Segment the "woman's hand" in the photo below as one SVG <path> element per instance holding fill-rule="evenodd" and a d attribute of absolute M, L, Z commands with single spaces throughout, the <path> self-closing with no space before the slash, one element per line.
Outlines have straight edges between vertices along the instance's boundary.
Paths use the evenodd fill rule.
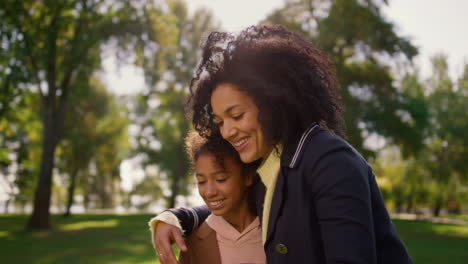
<path fill-rule="evenodd" d="M 153 230 L 152 238 L 156 253 L 158 256 L 161 264 L 178 264 L 171 245 L 175 242 L 181 251 L 188 251 L 183 238 L 181 230 L 177 227 L 166 223 L 159 220 L 158 222 Z"/>

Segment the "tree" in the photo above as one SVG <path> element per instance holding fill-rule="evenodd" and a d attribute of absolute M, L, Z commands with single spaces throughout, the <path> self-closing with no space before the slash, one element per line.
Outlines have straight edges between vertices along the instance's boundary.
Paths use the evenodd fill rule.
<path fill-rule="evenodd" d="M 366 156 L 370 157 L 374 156 L 373 151 L 364 145 L 365 137 L 374 133 L 383 137 L 390 143 L 398 144 L 410 152 L 416 151 L 422 147 L 422 139 L 417 132 L 413 132 L 415 123 L 424 124 L 426 116 L 416 112 L 406 100 L 397 87 L 391 70 L 392 66 L 404 66 L 410 64 L 411 59 L 417 54 L 416 48 L 406 39 L 396 34 L 393 24 L 385 19 L 381 12 L 381 7 L 388 1 L 366 0 L 362 1 L 354 0 L 285 0 L 285 6 L 275 11 L 267 18 L 265 22 L 282 24 L 290 28 L 300 32 L 313 41 L 332 58 L 342 88 L 341 93 L 346 110 L 345 117 L 348 140 Z"/>
<path fill-rule="evenodd" d="M 152 3 L 128 1 L 99 1 L 65 0 L 51 1 L 27 0 L 23 1 L 15 0 L 5 0 L 0 7 L 1 32 L 2 44 L 5 49 L 1 54 L 1 61 L 7 75 L 1 85 L 7 91 L 6 96 L 2 96 L 2 111 L 7 108 L 7 101 L 13 96 L 20 96 L 23 89 L 31 89 L 39 94 L 41 99 L 41 115 L 43 128 L 42 139 L 42 151 L 38 183 L 35 192 L 33 212 L 26 227 L 34 229 L 45 229 L 50 228 L 49 212 L 55 149 L 62 136 L 64 119 L 69 98 L 70 91 L 79 69 L 86 67 L 95 60 L 94 51 L 111 38 L 118 39 L 122 45 L 131 43 L 131 39 L 141 35 L 145 28 L 144 12 L 142 8 Z"/>
<path fill-rule="evenodd" d="M 156 21 L 153 28 L 155 32 L 153 35 L 158 37 L 154 42 L 161 43 L 156 52 L 153 60 L 140 60 L 141 64 L 145 70 L 146 79 L 149 85 L 148 89 L 137 99 L 134 122 L 138 124 L 139 130 L 136 140 L 137 144 L 136 153 L 144 154 L 143 166 L 146 172 L 146 177 L 136 188 L 133 194 L 147 194 L 148 187 L 142 186 L 160 186 L 162 182 L 167 184 L 170 191 L 166 193 L 167 207 L 174 207 L 176 203 L 176 197 L 180 194 L 187 194 L 189 183 L 188 173 L 189 169 L 188 162 L 184 149 L 183 140 L 189 129 L 189 124 L 185 117 L 184 106 L 189 84 L 193 71 L 200 56 L 199 47 L 203 35 L 215 29 L 216 25 L 211 14 L 205 10 L 197 10 L 192 17 L 188 16 L 187 8 L 184 1 L 164 1 L 165 9 L 154 10 L 153 16 L 163 18 Z M 152 193 L 155 200 L 160 193 L 155 189 Z M 141 51 L 141 55 L 149 51 Z"/>
<path fill-rule="evenodd" d="M 467 73 L 466 66 L 464 75 L 459 81 L 457 86 L 451 79 L 448 74 L 448 67 L 446 55 L 437 55 L 432 58 L 433 72 L 431 77 L 428 81 L 428 99 L 431 116 L 430 136 L 426 139 L 427 145 L 427 150 L 430 154 L 426 163 L 432 174 L 432 177 L 439 189 L 433 205 L 433 212 L 435 216 L 439 215 L 441 209 L 448 201 L 451 193 L 455 193 L 457 185 L 452 183 L 467 180 L 468 170 L 466 163 L 466 158 L 468 154 L 468 140 L 465 134 L 466 129 L 468 129 L 468 122 L 466 115 L 468 108 L 468 98 L 467 89 L 465 85 Z"/>
<path fill-rule="evenodd" d="M 128 125 L 127 114 L 123 106 L 119 105 L 113 95 L 109 94 L 98 80 L 84 74 L 74 85 L 89 86 L 89 88 L 84 87 L 73 89 L 70 100 L 75 103 L 69 106 L 68 115 L 65 125 L 63 140 L 59 147 L 58 154 L 58 168 L 68 176 L 67 201 L 64 215 L 69 217 L 71 207 L 74 202 L 75 191 L 78 187 L 84 196 L 89 200 L 90 193 L 84 191 L 90 189 L 88 185 L 92 182 L 101 182 L 93 189 L 106 190 L 118 177 L 117 171 L 121 161 L 127 153 L 129 146 L 126 130 Z M 102 201 L 113 201 L 112 194 L 100 190 Z M 90 172 L 91 162 L 98 168 L 96 173 Z M 102 207 L 109 207 L 109 203 L 104 203 Z M 96 178 L 105 178 L 100 180 Z"/>
<path fill-rule="evenodd" d="M 124 106 L 117 102 L 117 100 L 109 100 L 108 113 L 103 119 L 99 121 L 96 129 L 100 137 L 96 143 L 97 147 L 96 152 L 91 162 L 95 168 L 95 172 L 90 171 L 87 180 L 88 189 L 94 190 L 99 204 L 99 208 L 113 208 L 116 204 L 116 198 L 120 193 L 120 165 L 125 157 L 127 157 L 130 147 L 127 131 L 128 124 L 127 111 Z"/>
<path fill-rule="evenodd" d="M 466 87 L 468 69 L 456 83 L 449 76 L 446 56 L 438 55 L 432 58 L 433 71 L 430 78 L 422 82 L 416 71 L 412 74 L 408 74 L 402 81 L 402 90 L 404 95 L 409 95 L 411 102 L 410 106 L 414 108 L 413 112 L 427 115 L 427 125 L 420 125 L 416 123 L 414 127 L 421 127 L 418 133 L 424 140 L 420 151 L 409 156 L 400 158 L 395 166 L 384 164 L 385 178 L 392 182 L 391 189 L 397 210 L 415 211 L 416 207 L 425 207 L 432 208 L 432 213 L 438 217 L 443 207 L 452 212 L 460 211 L 460 207 L 468 192 L 464 186 L 468 178 L 468 167 L 465 160 L 467 155 L 468 139 L 465 135 L 468 124 L 465 113 L 468 109 L 468 93 Z M 397 166 L 401 168 L 400 173 L 392 173 L 391 168 Z"/>

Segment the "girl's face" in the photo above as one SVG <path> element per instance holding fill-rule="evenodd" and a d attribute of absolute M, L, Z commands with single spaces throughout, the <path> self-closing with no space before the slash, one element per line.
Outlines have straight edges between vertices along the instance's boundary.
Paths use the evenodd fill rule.
<path fill-rule="evenodd" d="M 259 110 L 249 95 L 242 91 L 235 85 L 228 83 L 222 83 L 216 87 L 211 96 L 211 106 L 214 112 L 215 120 L 218 124 L 223 138 L 230 142 L 239 153 L 241 160 L 245 163 L 250 163 L 261 158 L 267 158 L 274 146 L 267 143 L 261 126 L 258 120 Z"/>
<path fill-rule="evenodd" d="M 252 184 L 252 177 L 249 175 L 242 175 L 242 170 L 239 164 L 232 158 L 228 156 L 224 157 L 224 169 L 219 166 L 215 159 L 214 155 L 210 153 L 202 153 L 195 162 L 196 177 L 199 193 L 213 214 L 223 217 L 228 221 L 236 219 L 242 214 L 242 210 L 248 210 L 247 197 L 246 189 Z"/>

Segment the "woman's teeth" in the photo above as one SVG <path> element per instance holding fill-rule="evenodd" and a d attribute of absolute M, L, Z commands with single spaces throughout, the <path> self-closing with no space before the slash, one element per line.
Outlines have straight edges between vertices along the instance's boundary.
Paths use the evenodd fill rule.
<path fill-rule="evenodd" d="M 233 146 L 237 147 L 240 146 L 245 143 L 248 139 L 246 138 L 244 139 L 243 139 L 237 142 L 233 143 Z"/>

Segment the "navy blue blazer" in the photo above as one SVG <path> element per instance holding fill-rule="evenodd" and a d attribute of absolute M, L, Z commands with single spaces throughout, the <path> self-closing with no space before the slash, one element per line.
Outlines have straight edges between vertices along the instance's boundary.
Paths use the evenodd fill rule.
<path fill-rule="evenodd" d="M 281 159 L 281 167 L 274 193 L 271 207 L 266 241 L 264 246 L 268 264 L 283 263 L 396 263 L 400 264 L 413 263 L 388 214 L 371 168 L 357 151 L 341 138 L 313 124 L 302 135 L 295 145 L 284 147 Z M 207 207 L 197 207 L 170 209 L 179 219 L 185 232 L 192 232 L 210 213 Z M 258 215 L 262 217 L 265 187 L 260 181 L 255 186 L 256 202 Z"/>

